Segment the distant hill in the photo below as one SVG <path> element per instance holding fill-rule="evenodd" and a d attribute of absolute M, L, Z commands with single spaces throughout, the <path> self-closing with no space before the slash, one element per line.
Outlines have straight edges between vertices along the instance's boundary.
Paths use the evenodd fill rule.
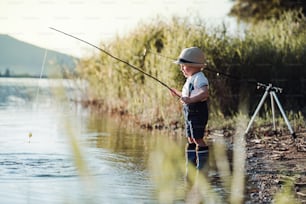
<path fill-rule="evenodd" d="M 40 75 L 44 57 L 46 49 L 18 40 L 8 35 L 4 35 L 0 34 L 0 76 L 12 76 L 37 77 Z M 72 71 L 75 69 L 77 58 L 65 54 L 50 50 L 48 50 L 43 73 L 44 77 L 62 76 L 67 70 Z"/>

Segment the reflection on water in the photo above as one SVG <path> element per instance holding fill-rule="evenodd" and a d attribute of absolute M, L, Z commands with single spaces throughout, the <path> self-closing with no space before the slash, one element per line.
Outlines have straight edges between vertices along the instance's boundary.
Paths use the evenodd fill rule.
<path fill-rule="evenodd" d="M 146 165 L 148 158 L 148 152 L 152 148 L 147 136 L 127 129 L 117 121 L 90 113 L 68 99 L 79 98 L 82 92 L 74 90 L 75 82 L 66 80 L 10 79 L 0 78 L 0 203 L 120 203 L 155 203 L 153 185 L 150 180 Z M 71 150 L 71 143 L 67 134 L 67 126 L 72 127 L 74 136 L 78 139 L 84 159 L 89 170 L 87 180 L 79 176 L 75 157 Z M 32 137 L 28 136 L 32 132 Z"/>

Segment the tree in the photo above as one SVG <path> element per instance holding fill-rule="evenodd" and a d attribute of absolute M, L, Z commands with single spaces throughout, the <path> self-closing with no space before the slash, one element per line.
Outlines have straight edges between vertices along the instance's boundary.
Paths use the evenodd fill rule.
<path fill-rule="evenodd" d="M 302 0 L 236 0 L 235 3 L 230 12 L 230 15 L 238 17 L 239 20 L 242 20 L 247 22 L 256 23 L 261 20 L 273 18 L 277 18 L 282 15 L 282 13 L 292 10 L 299 10 L 302 16 L 306 14 L 306 1 Z"/>
<path fill-rule="evenodd" d="M 4 77 L 10 77 L 10 69 L 8 68 L 6 68 L 4 75 Z"/>

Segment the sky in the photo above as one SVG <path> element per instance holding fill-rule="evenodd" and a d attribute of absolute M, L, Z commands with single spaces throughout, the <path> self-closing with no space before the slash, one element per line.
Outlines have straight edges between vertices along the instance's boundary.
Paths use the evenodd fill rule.
<path fill-rule="evenodd" d="M 226 21 L 228 13 L 233 3 L 229 0 L 25 0 L 0 0 L 0 34 L 7 34 L 20 40 L 39 46 L 69 54 L 77 57 L 81 57 L 95 52 L 92 47 L 54 31 L 48 27 L 52 27 L 76 36 L 98 46 L 101 41 L 105 42 L 117 35 L 124 35 L 136 27 L 139 22 L 144 22 L 152 20 L 158 16 L 165 19 L 169 19 L 172 16 L 184 17 L 197 14 L 208 22 L 216 22 L 220 23 Z"/>

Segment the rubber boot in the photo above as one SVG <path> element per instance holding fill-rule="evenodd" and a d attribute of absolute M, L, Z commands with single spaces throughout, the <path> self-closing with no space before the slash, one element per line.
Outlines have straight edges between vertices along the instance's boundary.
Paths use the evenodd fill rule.
<path fill-rule="evenodd" d="M 186 166 L 190 163 L 194 165 L 196 165 L 196 144 L 194 143 L 187 143 L 185 149 L 186 162 Z"/>
<path fill-rule="evenodd" d="M 203 169 L 203 168 L 207 163 L 208 165 L 209 153 L 208 148 L 207 146 L 203 147 L 197 146 L 196 151 L 196 168 L 199 170 Z"/>
<path fill-rule="evenodd" d="M 186 170 L 184 179 L 186 184 L 189 185 L 190 183 L 189 175 L 187 174 L 189 174 L 189 170 L 190 166 L 194 166 L 195 168 L 196 164 L 196 144 L 194 143 L 187 143 L 185 149 L 186 166 Z"/>

